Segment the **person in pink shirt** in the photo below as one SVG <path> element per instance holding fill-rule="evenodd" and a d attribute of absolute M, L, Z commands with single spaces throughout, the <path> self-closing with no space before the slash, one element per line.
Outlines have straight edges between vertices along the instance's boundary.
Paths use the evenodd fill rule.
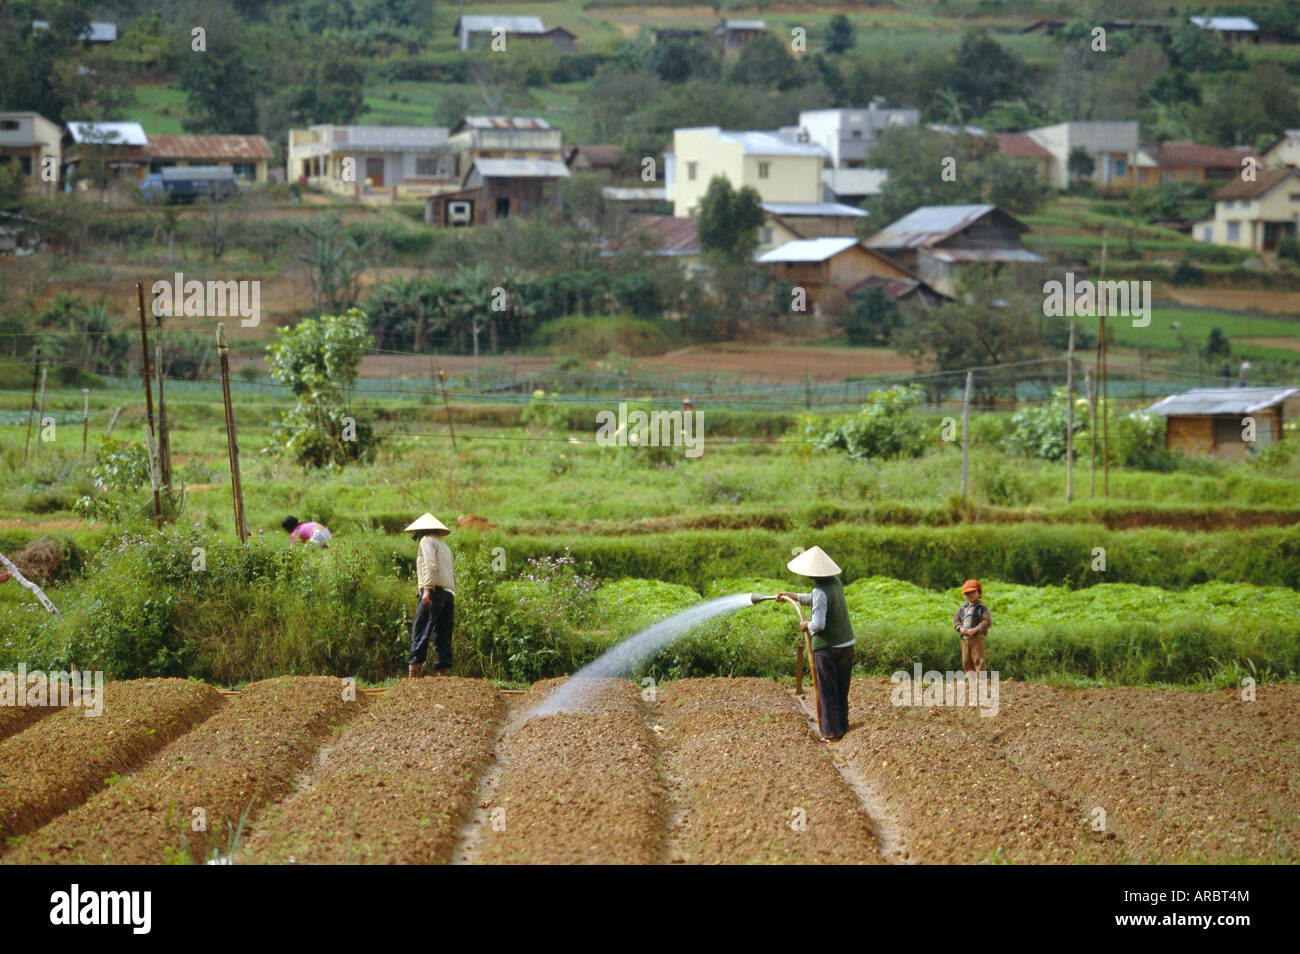
<path fill-rule="evenodd" d="M 299 523 L 295 516 L 287 516 L 282 522 L 281 526 L 290 534 L 291 548 L 295 542 L 311 543 L 322 548 L 327 548 L 332 540 L 332 536 L 329 530 L 323 525 L 317 522 L 307 522 Z"/>

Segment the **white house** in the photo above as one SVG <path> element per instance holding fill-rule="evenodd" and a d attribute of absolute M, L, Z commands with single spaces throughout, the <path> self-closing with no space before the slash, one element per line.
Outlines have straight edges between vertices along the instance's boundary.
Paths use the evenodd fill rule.
<path fill-rule="evenodd" d="M 1070 185 L 1069 158 L 1077 150 L 1081 150 L 1094 160 L 1094 169 L 1090 179 L 1102 189 L 1127 179 L 1129 155 L 1139 150 L 1138 123 L 1134 121 L 1091 121 L 1086 122 L 1066 122 L 1029 130 L 1024 134 L 1045 148 L 1051 155 L 1049 167 L 1049 182 L 1055 188 L 1064 190 Z"/>

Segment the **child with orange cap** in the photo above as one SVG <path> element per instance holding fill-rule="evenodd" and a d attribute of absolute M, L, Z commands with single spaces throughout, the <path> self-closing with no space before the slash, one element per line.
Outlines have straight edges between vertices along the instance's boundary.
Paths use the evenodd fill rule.
<path fill-rule="evenodd" d="M 981 599 L 983 589 L 977 580 L 969 579 L 962 585 L 962 592 L 967 601 L 957 609 L 953 619 L 953 627 L 961 636 L 962 667 L 964 672 L 984 672 L 986 663 L 985 637 L 991 626 L 991 614 Z"/>

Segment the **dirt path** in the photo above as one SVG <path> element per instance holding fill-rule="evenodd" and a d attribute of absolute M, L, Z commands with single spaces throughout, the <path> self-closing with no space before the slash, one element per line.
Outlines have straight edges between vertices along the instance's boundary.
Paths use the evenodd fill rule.
<path fill-rule="evenodd" d="M 494 740 L 492 758 L 479 776 L 475 790 L 475 804 L 459 834 L 458 844 L 452 855 L 452 863 L 459 865 L 475 864 L 491 831 L 490 810 L 500 788 L 501 777 L 505 770 L 506 750 L 509 742 L 526 722 L 532 702 L 526 695 L 505 695 L 501 729 Z"/>

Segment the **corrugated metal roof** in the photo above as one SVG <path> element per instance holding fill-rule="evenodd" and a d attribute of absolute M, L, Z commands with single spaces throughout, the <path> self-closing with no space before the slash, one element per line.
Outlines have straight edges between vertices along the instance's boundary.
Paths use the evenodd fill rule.
<path fill-rule="evenodd" d="M 452 33 L 456 37 L 463 31 L 467 33 L 490 32 L 494 29 L 504 29 L 506 33 L 525 34 L 540 34 L 546 31 L 541 19 L 536 16 L 469 15 L 458 18 Z"/>
<path fill-rule="evenodd" d="M 655 188 L 647 187 L 603 187 L 601 193 L 603 198 L 614 201 L 662 201 L 666 199 L 666 189 L 662 187 Z"/>
<path fill-rule="evenodd" d="M 888 178 L 887 170 L 880 169 L 855 168 L 822 169 L 822 184 L 837 196 L 868 195 L 879 194 Z"/>
<path fill-rule="evenodd" d="M 481 158 L 475 160 L 474 167 L 483 178 L 565 178 L 571 176 L 568 168 L 562 161 L 547 159 L 493 159 Z"/>
<path fill-rule="evenodd" d="M 688 127 L 679 131 L 687 131 L 693 129 L 714 130 L 720 142 L 739 142 L 742 146 L 742 152 L 747 155 L 782 156 L 780 155 L 828 157 L 825 148 L 815 143 L 802 143 L 789 140 L 774 132 L 760 131 L 725 131 L 717 127 Z"/>
<path fill-rule="evenodd" d="M 103 21 L 90 21 L 82 32 L 81 38 L 89 42 L 102 43 L 107 43 L 116 41 L 118 34 L 118 29 L 115 22 Z M 32 20 L 32 26 L 33 32 L 49 29 L 50 24 L 48 20 Z"/>
<path fill-rule="evenodd" d="M 820 216 L 865 217 L 869 214 L 865 211 L 846 204 L 832 202 L 812 203 L 798 203 L 762 202 L 762 208 L 768 213 L 780 216 Z"/>
<path fill-rule="evenodd" d="M 466 116 L 456 128 L 507 130 L 548 130 L 552 128 L 546 120 L 540 117 L 480 116 Z"/>
<path fill-rule="evenodd" d="M 1045 260 L 1033 252 L 1022 248 L 927 248 L 923 253 L 935 259 L 950 263 L 997 262 L 1041 263 Z"/>
<path fill-rule="evenodd" d="M 870 248 L 918 248 L 937 243 L 966 228 L 996 209 L 993 205 L 982 204 L 976 205 L 930 206 L 921 207 L 887 226 L 864 243 Z"/>
<path fill-rule="evenodd" d="M 1221 388 L 1217 389 L 1196 389 L 1180 394 L 1166 397 L 1147 408 L 1148 412 L 1168 416 L 1195 415 L 1225 415 L 1250 414 L 1276 405 L 1287 399 L 1300 394 L 1300 388 Z"/>
<path fill-rule="evenodd" d="M 273 158 L 271 147 L 264 137 L 257 135 L 203 135 L 187 136 L 151 136 L 148 141 L 150 156 L 155 159 L 222 159 L 245 160 L 269 160 Z"/>
<path fill-rule="evenodd" d="M 764 20 L 727 19 L 725 22 L 725 28 L 729 30 L 766 30 L 766 24 Z"/>
<path fill-rule="evenodd" d="M 679 256 L 698 255 L 701 250 L 698 234 L 698 224 L 696 218 L 657 215 L 635 216 L 629 228 L 623 235 L 607 243 L 602 254 L 608 257 L 619 251 L 633 251 L 643 248 L 648 254 L 664 256 Z"/>
<path fill-rule="evenodd" d="M 1258 25 L 1248 17 L 1238 16 L 1217 16 L 1209 17 L 1193 16 L 1188 19 L 1194 24 L 1200 27 L 1220 31 L 1236 32 L 1251 31 L 1258 31 Z"/>
<path fill-rule="evenodd" d="M 435 149 L 446 144 L 449 130 L 444 127 L 393 126 L 334 126 L 333 131 L 333 142 L 336 147 L 346 146 L 361 150 L 388 151 L 413 151 L 425 149 Z"/>
<path fill-rule="evenodd" d="M 857 238 L 823 238 L 790 241 L 759 256 L 756 262 L 763 264 L 793 262 L 822 262 L 858 244 Z"/>
<path fill-rule="evenodd" d="M 147 146 L 148 140 L 142 126 L 137 122 L 91 122 L 74 121 L 66 123 L 69 132 L 75 143 L 87 143 L 135 146 Z"/>

